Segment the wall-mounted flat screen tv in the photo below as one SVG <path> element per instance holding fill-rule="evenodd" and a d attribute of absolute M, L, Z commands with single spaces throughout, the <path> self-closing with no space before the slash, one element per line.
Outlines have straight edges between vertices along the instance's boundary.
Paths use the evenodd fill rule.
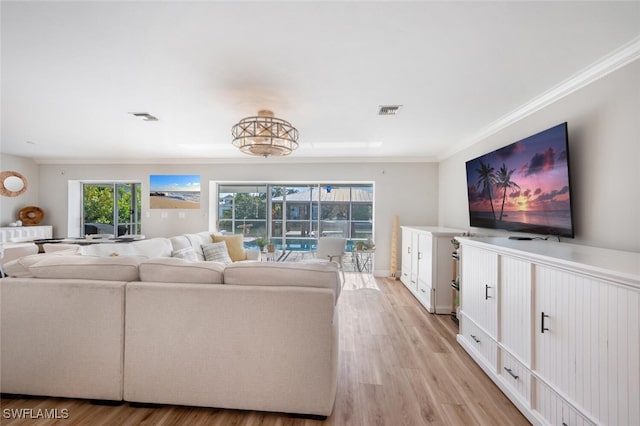
<path fill-rule="evenodd" d="M 517 232 L 557 236 L 574 237 L 569 166 L 567 123 L 563 123 L 474 159 L 466 163 L 469 214 L 471 227 L 502 229 Z"/>

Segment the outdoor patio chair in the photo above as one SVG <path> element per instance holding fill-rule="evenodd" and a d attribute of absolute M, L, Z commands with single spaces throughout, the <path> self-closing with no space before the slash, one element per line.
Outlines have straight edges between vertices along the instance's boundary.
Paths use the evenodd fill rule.
<path fill-rule="evenodd" d="M 345 256 L 346 238 L 326 237 L 321 237 L 318 239 L 317 250 L 313 253 L 316 259 L 328 260 L 336 264 L 340 270 L 344 279 L 343 257 Z"/>

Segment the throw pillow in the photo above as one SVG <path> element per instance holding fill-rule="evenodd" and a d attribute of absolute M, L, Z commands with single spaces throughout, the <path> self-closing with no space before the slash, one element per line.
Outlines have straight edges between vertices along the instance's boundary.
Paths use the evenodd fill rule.
<path fill-rule="evenodd" d="M 198 260 L 197 255 L 193 247 L 187 247 L 180 249 L 172 252 L 172 257 L 179 258 L 189 261 L 196 261 Z"/>
<path fill-rule="evenodd" d="M 232 263 L 232 259 L 230 256 L 225 242 L 219 242 L 215 243 L 206 244 L 202 245 L 203 254 L 206 261 L 213 261 L 220 262 L 226 264 Z"/>
<path fill-rule="evenodd" d="M 226 243 L 229 255 L 232 261 L 237 261 L 246 260 L 246 254 L 244 249 L 243 234 L 223 235 L 219 235 L 213 234 L 212 239 L 214 243 L 219 242 L 224 242 Z"/>

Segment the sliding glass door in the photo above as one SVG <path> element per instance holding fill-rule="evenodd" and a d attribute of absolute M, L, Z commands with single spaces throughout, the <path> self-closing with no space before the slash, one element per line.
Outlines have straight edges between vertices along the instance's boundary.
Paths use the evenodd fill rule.
<path fill-rule="evenodd" d="M 83 190 L 82 223 L 83 235 L 90 234 L 111 234 L 116 236 L 141 234 L 141 185 L 137 183 L 125 183 L 108 182 L 104 183 L 83 183 Z"/>

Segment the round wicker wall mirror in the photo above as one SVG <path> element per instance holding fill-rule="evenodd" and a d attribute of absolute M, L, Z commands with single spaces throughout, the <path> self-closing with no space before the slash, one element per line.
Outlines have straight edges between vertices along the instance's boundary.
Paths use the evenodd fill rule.
<path fill-rule="evenodd" d="M 21 174 L 17 172 L 13 171 L 4 171 L 0 173 L 0 195 L 11 197 L 15 197 L 24 193 L 27 189 L 27 181 L 25 177 Z"/>

